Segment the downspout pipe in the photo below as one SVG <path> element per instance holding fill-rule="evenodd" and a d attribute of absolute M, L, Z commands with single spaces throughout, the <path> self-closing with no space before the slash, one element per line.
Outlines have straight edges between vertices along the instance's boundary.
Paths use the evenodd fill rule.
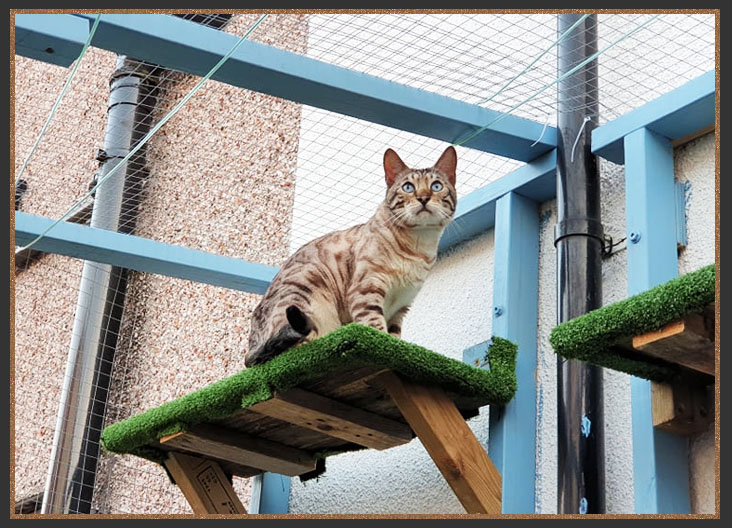
<path fill-rule="evenodd" d="M 555 228 L 555 243 L 557 259 L 557 305 L 558 324 L 584 314 L 602 306 L 602 263 L 604 235 L 601 219 L 600 181 L 596 158 L 591 152 L 591 132 L 598 124 L 599 105 L 597 61 L 592 61 L 558 84 L 558 113 L 557 198 L 558 222 Z M 605 513 L 604 423 L 602 369 L 579 361 L 558 359 L 558 514 Z M 591 15 L 558 46 L 558 76 L 563 75 L 597 50 L 597 15 Z M 580 19 L 581 14 L 559 14 L 557 34 L 561 35 Z"/>
<path fill-rule="evenodd" d="M 116 348 L 128 271 L 113 266 L 86 261 L 83 266 L 69 352 L 54 436 L 52 452 L 41 512 L 54 514 L 89 513 L 99 455 L 99 441 L 109 385 L 112 362 Z M 101 162 L 99 177 L 103 177 L 116 166 L 149 129 L 157 82 L 151 67 L 120 55 L 110 82 L 108 117 L 103 149 L 97 157 Z M 141 183 L 146 176 L 144 147 L 96 191 L 90 223 L 91 227 L 131 233 L 134 228 Z"/>

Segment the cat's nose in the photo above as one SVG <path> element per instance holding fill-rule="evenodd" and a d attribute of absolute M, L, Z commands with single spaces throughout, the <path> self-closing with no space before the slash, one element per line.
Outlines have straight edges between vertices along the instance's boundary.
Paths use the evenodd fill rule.
<path fill-rule="evenodd" d="M 430 196 L 428 195 L 424 195 L 422 196 L 418 196 L 416 197 L 418 201 L 424 205 L 426 205 L 429 200 L 430 200 Z"/>

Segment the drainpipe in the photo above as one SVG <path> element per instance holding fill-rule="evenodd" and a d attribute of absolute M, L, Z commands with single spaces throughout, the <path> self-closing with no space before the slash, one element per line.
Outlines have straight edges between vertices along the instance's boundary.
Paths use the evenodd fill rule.
<path fill-rule="evenodd" d="M 600 182 L 596 159 L 591 152 L 591 131 L 598 125 L 598 82 L 597 61 L 593 61 L 558 84 L 558 164 L 557 193 L 558 222 L 555 231 L 555 245 L 557 253 L 557 280 L 558 324 L 580 316 L 602 305 L 602 260 L 604 236 L 601 220 Z M 582 362 L 559 358 L 558 366 L 558 514 L 605 513 L 604 477 L 604 428 L 602 370 Z M 591 15 L 570 36 L 561 42 L 558 49 L 558 76 L 564 74 L 597 50 L 597 15 Z M 562 34 L 580 18 L 580 14 L 558 15 L 558 35 Z"/>
<path fill-rule="evenodd" d="M 70 347 L 56 425 L 50 465 L 43 500 L 42 513 L 62 514 L 71 513 L 89 513 L 99 453 L 99 442 L 111 373 L 111 367 L 118 336 L 127 279 L 127 270 L 85 260 L 82 272 Z M 118 56 L 116 69 L 111 78 L 107 126 L 103 150 L 97 155 L 101 163 L 99 177 L 105 177 L 149 130 L 157 80 L 152 68 L 124 56 Z M 95 192 L 90 225 L 97 228 L 130 233 L 134 228 L 141 187 L 146 176 L 144 147 Z"/>

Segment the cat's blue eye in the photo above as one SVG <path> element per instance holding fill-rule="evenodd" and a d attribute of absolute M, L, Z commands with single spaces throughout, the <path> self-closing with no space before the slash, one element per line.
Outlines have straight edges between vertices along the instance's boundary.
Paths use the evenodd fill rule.
<path fill-rule="evenodd" d="M 438 192 L 442 190 L 443 188 L 442 182 L 436 181 L 431 184 L 431 190 L 434 192 Z"/>
<path fill-rule="evenodd" d="M 410 193 L 414 192 L 416 190 L 415 189 L 414 185 L 410 182 L 407 182 L 403 184 L 402 188 L 405 192 Z"/>

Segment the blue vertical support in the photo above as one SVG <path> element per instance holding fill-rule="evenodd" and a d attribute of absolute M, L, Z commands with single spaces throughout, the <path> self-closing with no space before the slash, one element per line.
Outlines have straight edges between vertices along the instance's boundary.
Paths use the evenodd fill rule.
<path fill-rule="evenodd" d="M 635 295 L 678 276 L 676 216 L 673 152 L 670 140 L 645 128 L 641 128 L 625 136 L 626 224 L 628 239 L 628 295 Z M 635 513 L 653 514 L 672 513 L 682 514 L 690 512 L 688 464 L 688 442 L 685 438 L 668 434 L 653 427 L 652 418 L 650 384 L 647 380 L 633 377 L 631 382 L 635 507 Z"/>
<path fill-rule="evenodd" d="M 290 477 L 278 474 L 266 472 L 262 476 L 261 494 L 259 506 L 259 514 L 284 514 L 289 513 Z"/>
<path fill-rule="evenodd" d="M 512 191 L 499 199 L 496 206 L 493 292 L 493 313 L 492 334 L 511 340 L 518 345 L 517 374 L 518 391 L 512 401 L 503 408 L 492 407 L 490 411 L 489 453 L 502 476 L 502 512 L 508 514 L 535 512 L 536 433 L 536 383 L 538 304 L 538 269 L 540 228 L 537 203 Z"/>

